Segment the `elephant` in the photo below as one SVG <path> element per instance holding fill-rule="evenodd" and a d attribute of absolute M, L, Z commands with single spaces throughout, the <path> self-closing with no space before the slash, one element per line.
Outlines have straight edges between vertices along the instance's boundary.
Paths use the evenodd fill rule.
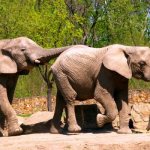
<path fill-rule="evenodd" d="M 60 126 L 60 121 L 62 113 L 64 106 L 67 110 L 67 114 L 68 132 L 77 132 L 81 131 L 81 127 L 78 124 L 75 115 L 75 108 L 74 104 L 75 100 L 81 101 L 89 99 L 94 99 L 98 102 L 102 104 L 106 112 L 105 114 L 97 114 L 97 122 L 99 127 L 102 127 L 104 124 L 112 122 L 116 117 L 119 113 L 119 120 L 120 126 L 117 132 L 120 133 L 133 133 L 129 127 L 129 120 L 130 110 L 128 106 L 128 85 L 129 81 L 132 77 L 146 81 L 150 81 L 150 48 L 143 46 L 129 46 L 118 44 L 114 44 L 99 48 L 94 48 L 83 45 L 77 45 L 70 48 L 61 53 L 54 63 L 51 68 L 57 87 L 56 104 L 54 115 L 51 123 L 50 130 L 51 133 L 62 133 L 63 130 Z"/>
<path fill-rule="evenodd" d="M 68 47 L 52 49 L 49 50 L 51 51 L 46 51 L 49 49 L 45 49 L 41 47 L 33 41 L 30 39 L 26 37 L 17 37 L 19 38 L 10 39 L 6 39 L 0 40 L 0 107 L 1 115 L 0 121 L 2 128 L 6 119 L 8 131 L 8 136 L 15 135 L 19 135 L 23 132 L 21 127 L 19 126 L 16 114 L 14 110 L 11 105 L 13 98 L 14 92 L 19 75 L 27 75 L 32 68 L 37 66 L 41 64 L 42 65 L 48 62 L 52 58 L 56 57 L 58 55 L 57 52 L 59 53 L 67 48 L 68 50 Z"/>

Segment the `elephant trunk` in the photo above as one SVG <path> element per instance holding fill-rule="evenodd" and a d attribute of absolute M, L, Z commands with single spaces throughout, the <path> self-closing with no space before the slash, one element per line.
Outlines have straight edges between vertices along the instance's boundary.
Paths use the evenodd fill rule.
<path fill-rule="evenodd" d="M 44 49 L 42 52 L 42 54 L 41 52 L 37 58 L 34 58 L 34 63 L 39 64 L 44 64 L 48 62 L 52 59 L 57 57 L 63 52 L 68 49 L 72 47 L 74 45 L 63 47 L 58 48 Z"/>

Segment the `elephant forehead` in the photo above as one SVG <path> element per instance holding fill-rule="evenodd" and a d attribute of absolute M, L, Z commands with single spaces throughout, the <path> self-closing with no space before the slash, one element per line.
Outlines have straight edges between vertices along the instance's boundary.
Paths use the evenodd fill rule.
<path fill-rule="evenodd" d="M 148 49 L 142 49 L 144 48 L 137 50 L 137 55 L 139 56 L 141 60 L 150 60 L 150 50 Z"/>
<path fill-rule="evenodd" d="M 6 47 L 11 47 L 11 48 L 16 47 L 27 48 L 31 47 L 35 46 L 33 47 L 37 46 L 35 47 L 40 47 L 40 46 L 30 39 L 26 37 L 17 37 L 19 38 L 12 39 L 8 42 L 10 43 L 7 43 Z"/>
<path fill-rule="evenodd" d="M 28 38 L 24 38 L 26 39 L 21 40 L 22 44 L 27 44 L 36 46 L 41 47 L 39 45 L 30 39 Z"/>

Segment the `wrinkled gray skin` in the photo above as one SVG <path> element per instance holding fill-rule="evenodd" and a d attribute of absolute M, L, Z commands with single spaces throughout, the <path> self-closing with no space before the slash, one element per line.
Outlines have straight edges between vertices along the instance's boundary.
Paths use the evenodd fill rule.
<path fill-rule="evenodd" d="M 105 115 L 100 114 L 97 117 L 98 124 L 100 128 L 105 124 L 113 121 L 118 113 L 119 111 L 120 124 L 120 128 L 117 133 L 132 133 L 128 126 L 129 120 L 129 113 L 130 113 L 128 105 L 128 81 L 132 76 L 138 79 L 141 79 L 145 81 L 150 81 L 150 47 L 141 47 L 125 46 L 116 44 L 101 48 L 91 48 L 87 46 L 79 45 L 73 47 L 64 52 L 58 57 L 56 61 L 52 66 L 52 70 L 58 89 L 56 101 L 56 107 L 50 130 L 51 133 L 61 133 L 60 122 L 61 117 L 63 109 L 66 105 L 68 113 L 68 130 L 71 132 L 77 132 L 81 130 L 80 126 L 77 123 L 75 115 L 74 104 L 74 100 L 84 100 L 93 98 L 102 104 L 106 111 Z"/>
<path fill-rule="evenodd" d="M 22 130 L 19 125 L 17 119 L 16 114 L 11 105 L 13 98 L 14 92 L 19 75 L 28 74 L 31 69 L 36 66 L 40 64 L 43 64 L 47 62 L 52 58 L 57 56 L 57 52 L 59 53 L 69 47 L 63 48 L 51 49 L 51 51 L 48 51 L 44 49 L 31 40 L 25 37 L 19 37 L 19 38 L 4 40 L 0 40 L 0 112 L 1 110 L 0 119 L 0 124 L 3 129 L 5 118 L 8 126 L 8 135 L 18 135 L 22 133 Z"/>

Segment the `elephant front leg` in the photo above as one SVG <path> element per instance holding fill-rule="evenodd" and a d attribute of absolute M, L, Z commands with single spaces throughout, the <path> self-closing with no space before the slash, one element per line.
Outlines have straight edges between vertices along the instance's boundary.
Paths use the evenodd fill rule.
<path fill-rule="evenodd" d="M 95 89 L 95 100 L 102 104 L 102 105 L 104 108 L 106 112 L 106 115 L 100 114 L 97 115 L 97 124 L 99 127 L 103 127 L 106 123 L 109 123 L 113 121 L 113 119 L 114 121 L 118 113 L 117 107 L 115 102 L 111 94 L 112 93 L 110 93 L 105 89 L 100 86 L 98 82 Z"/>
<path fill-rule="evenodd" d="M 9 102 L 7 94 L 7 90 L 6 87 L 1 84 L 0 87 L 0 108 L 6 118 L 6 120 L 8 128 L 8 135 L 19 135 L 23 132 L 22 127 L 21 129 L 18 123 L 18 120 L 16 114 L 14 110 Z"/>
<path fill-rule="evenodd" d="M 120 127 L 118 131 L 118 133 L 124 134 L 128 134 L 132 133 L 131 129 L 129 127 L 129 123 L 130 115 L 129 117 L 130 111 L 128 104 L 128 89 L 126 88 L 123 90 L 119 93 L 118 92 L 117 99 L 117 105 L 119 112 L 119 121 Z"/>
<path fill-rule="evenodd" d="M 7 128 L 6 123 L 5 117 L 3 113 L 2 113 L 0 109 L 0 137 L 3 136 L 8 136 L 8 133 L 6 129 Z"/>
<path fill-rule="evenodd" d="M 64 132 L 63 131 L 60 126 L 61 119 L 63 110 L 65 107 L 65 103 L 63 97 L 60 92 L 61 91 L 57 90 L 56 101 L 55 112 L 53 118 L 51 122 L 50 129 L 50 133 L 56 134 L 60 133 Z"/>

